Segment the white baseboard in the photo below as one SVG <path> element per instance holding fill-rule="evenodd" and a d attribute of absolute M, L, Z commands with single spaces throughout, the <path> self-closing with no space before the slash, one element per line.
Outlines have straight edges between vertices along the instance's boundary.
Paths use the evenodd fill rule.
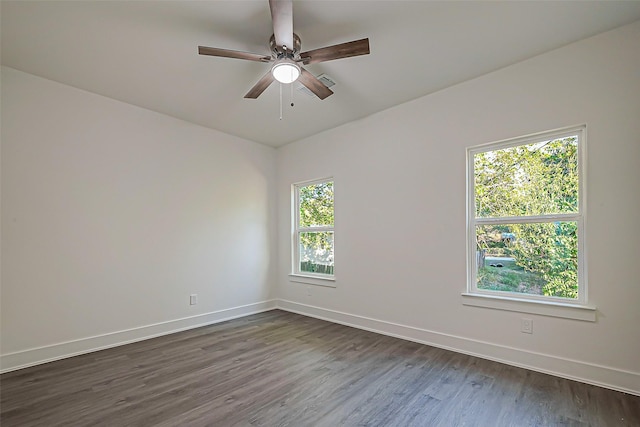
<path fill-rule="evenodd" d="M 577 360 L 569 359 L 495 344 L 380 320 L 322 308 L 286 300 L 277 300 L 277 308 L 299 314 L 411 341 L 449 350 L 543 373 L 640 396 L 640 373 L 627 371 Z"/>
<path fill-rule="evenodd" d="M 278 308 L 283 310 L 361 329 L 499 362 L 585 383 L 640 396 L 640 373 L 627 371 L 605 366 L 490 343 L 366 317 L 284 300 L 270 300 L 145 326 L 27 350 L 6 354 L 0 356 L 0 373 L 7 372 L 49 362 L 174 333 L 229 320 Z"/>
<path fill-rule="evenodd" d="M 2 355 L 0 357 L 0 373 L 7 372 L 62 359 L 140 341 L 229 320 L 274 309 L 276 305 L 276 300 L 269 300 L 183 318 L 168 321 L 125 330 L 55 344 Z"/>

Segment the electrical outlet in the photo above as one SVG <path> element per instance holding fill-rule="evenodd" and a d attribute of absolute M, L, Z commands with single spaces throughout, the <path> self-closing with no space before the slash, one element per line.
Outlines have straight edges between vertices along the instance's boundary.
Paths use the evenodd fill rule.
<path fill-rule="evenodd" d="M 523 318 L 521 320 L 521 332 L 524 333 L 532 334 L 533 332 L 533 319 Z"/>
<path fill-rule="evenodd" d="M 312 295 L 311 286 L 307 286 L 307 296 L 311 296 Z"/>
<path fill-rule="evenodd" d="M 190 297 L 190 305 L 196 305 L 198 302 L 198 298 L 197 294 L 191 294 Z"/>

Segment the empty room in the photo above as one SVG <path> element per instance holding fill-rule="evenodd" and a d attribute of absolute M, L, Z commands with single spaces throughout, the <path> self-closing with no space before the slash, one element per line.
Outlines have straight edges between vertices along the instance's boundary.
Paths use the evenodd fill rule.
<path fill-rule="evenodd" d="M 343 0 L 151 1 L 1 1 L 1 141 L 0 426 L 640 426 L 640 189 L 640 1 L 405 1 Z"/>

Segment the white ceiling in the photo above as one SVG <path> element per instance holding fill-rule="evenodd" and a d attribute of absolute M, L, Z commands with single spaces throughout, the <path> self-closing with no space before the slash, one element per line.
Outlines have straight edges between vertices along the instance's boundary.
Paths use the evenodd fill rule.
<path fill-rule="evenodd" d="M 289 107 L 290 89 L 284 85 L 284 119 L 279 121 L 279 85 L 274 83 L 256 100 L 243 99 L 244 94 L 268 71 L 268 64 L 197 55 L 197 46 L 201 45 L 269 54 L 268 41 L 272 31 L 268 1 L 101 1 L 40 2 L 3 0 L 1 6 L 2 64 L 26 72 L 268 145 L 279 146 L 439 90 L 581 39 L 640 19 L 640 1 L 515 2 L 351 1 L 306 0 L 294 2 L 294 30 L 301 37 L 303 51 L 366 37 L 370 39 L 371 54 L 306 66 L 315 76 L 325 72 L 337 82 L 333 95 L 323 101 L 300 92 L 294 91 L 294 108 Z"/>

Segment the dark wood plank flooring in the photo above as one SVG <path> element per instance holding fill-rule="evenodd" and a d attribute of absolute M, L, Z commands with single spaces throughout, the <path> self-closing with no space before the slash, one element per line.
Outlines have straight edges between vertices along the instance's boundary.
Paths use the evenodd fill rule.
<path fill-rule="evenodd" d="M 214 325 L 7 373 L 0 377 L 1 403 L 0 423 L 3 427 L 22 426 L 439 426 L 640 426 L 640 397 L 634 396 L 435 348 L 281 311 L 275 310 Z"/>

